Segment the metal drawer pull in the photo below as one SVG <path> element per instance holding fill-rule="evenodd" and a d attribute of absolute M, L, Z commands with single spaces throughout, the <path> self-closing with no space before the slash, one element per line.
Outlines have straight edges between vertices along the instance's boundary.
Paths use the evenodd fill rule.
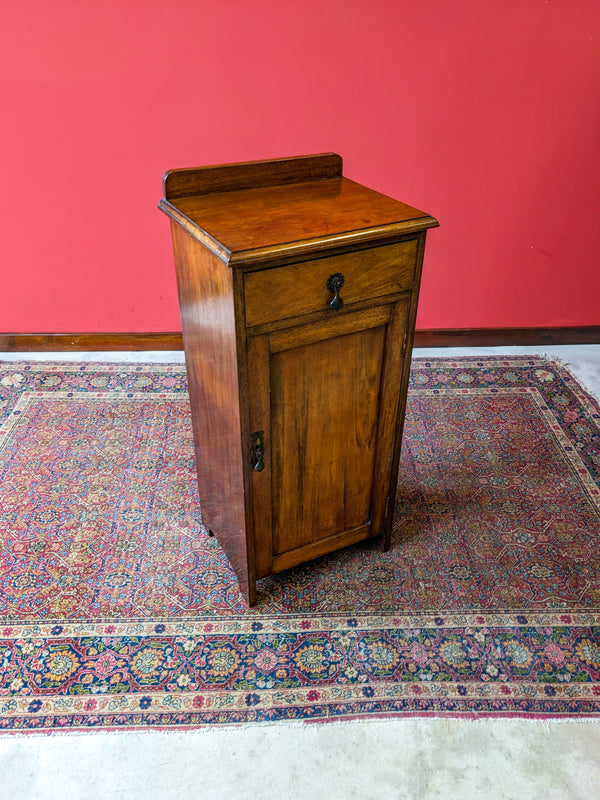
<path fill-rule="evenodd" d="M 340 296 L 339 293 L 344 283 L 344 275 L 336 271 L 336 273 L 331 274 L 327 280 L 326 285 L 327 289 L 335 295 L 329 304 L 329 306 L 335 310 L 338 310 L 343 304 L 343 300 Z"/>

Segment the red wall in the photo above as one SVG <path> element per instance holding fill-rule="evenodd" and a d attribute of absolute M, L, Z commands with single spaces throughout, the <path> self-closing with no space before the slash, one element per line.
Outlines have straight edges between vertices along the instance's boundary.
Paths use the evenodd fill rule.
<path fill-rule="evenodd" d="M 600 324 L 600 135 L 600 3 L 596 0 L 411 0 L 255 0 L 5 0 L 0 11 L 0 49 L 4 118 L 0 131 L 2 167 L 0 332 L 163 331 L 180 329 L 167 219 L 156 210 L 163 171 L 169 168 L 334 150 L 344 155 L 345 174 L 438 216 L 442 227 L 430 233 L 418 325 L 422 328 Z"/>

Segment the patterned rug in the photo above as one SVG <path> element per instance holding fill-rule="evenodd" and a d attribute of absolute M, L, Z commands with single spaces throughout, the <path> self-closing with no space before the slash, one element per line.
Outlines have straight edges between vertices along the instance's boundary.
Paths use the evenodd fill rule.
<path fill-rule="evenodd" d="M 259 606 L 248 611 L 217 541 L 203 530 L 196 484 L 185 374 L 183 366 L 4 362 L 0 369 L 0 730 L 179 727 L 285 719 L 316 720 L 397 715 L 599 716 L 600 710 L 600 407 L 562 367 L 538 358 L 414 361 L 411 379 L 392 548 L 384 554 L 374 546 L 356 546 L 260 582 Z"/>

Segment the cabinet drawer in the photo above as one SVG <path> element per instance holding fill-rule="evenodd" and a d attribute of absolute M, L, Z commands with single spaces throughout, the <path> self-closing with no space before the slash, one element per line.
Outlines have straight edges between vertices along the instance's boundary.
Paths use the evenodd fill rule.
<path fill-rule="evenodd" d="M 246 325 L 250 327 L 319 311 L 331 311 L 329 304 L 334 295 L 327 287 L 328 278 L 335 273 L 340 273 L 345 278 L 340 293 L 344 305 L 409 290 L 413 284 L 416 262 L 417 238 L 402 242 L 286 266 L 246 273 L 244 280 L 246 317 Z"/>

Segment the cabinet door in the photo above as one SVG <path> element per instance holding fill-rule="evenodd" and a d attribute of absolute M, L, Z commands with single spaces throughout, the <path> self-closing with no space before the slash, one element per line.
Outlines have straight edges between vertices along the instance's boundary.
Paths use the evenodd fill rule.
<path fill-rule="evenodd" d="M 257 578 L 284 569 L 320 555 L 384 533 L 394 459 L 403 362 L 403 348 L 409 312 L 409 299 L 331 318 L 315 324 L 308 324 L 251 337 L 248 342 L 251 430 L 257 434 L 265 454 L 251 474 L 252 509 Z"/>

